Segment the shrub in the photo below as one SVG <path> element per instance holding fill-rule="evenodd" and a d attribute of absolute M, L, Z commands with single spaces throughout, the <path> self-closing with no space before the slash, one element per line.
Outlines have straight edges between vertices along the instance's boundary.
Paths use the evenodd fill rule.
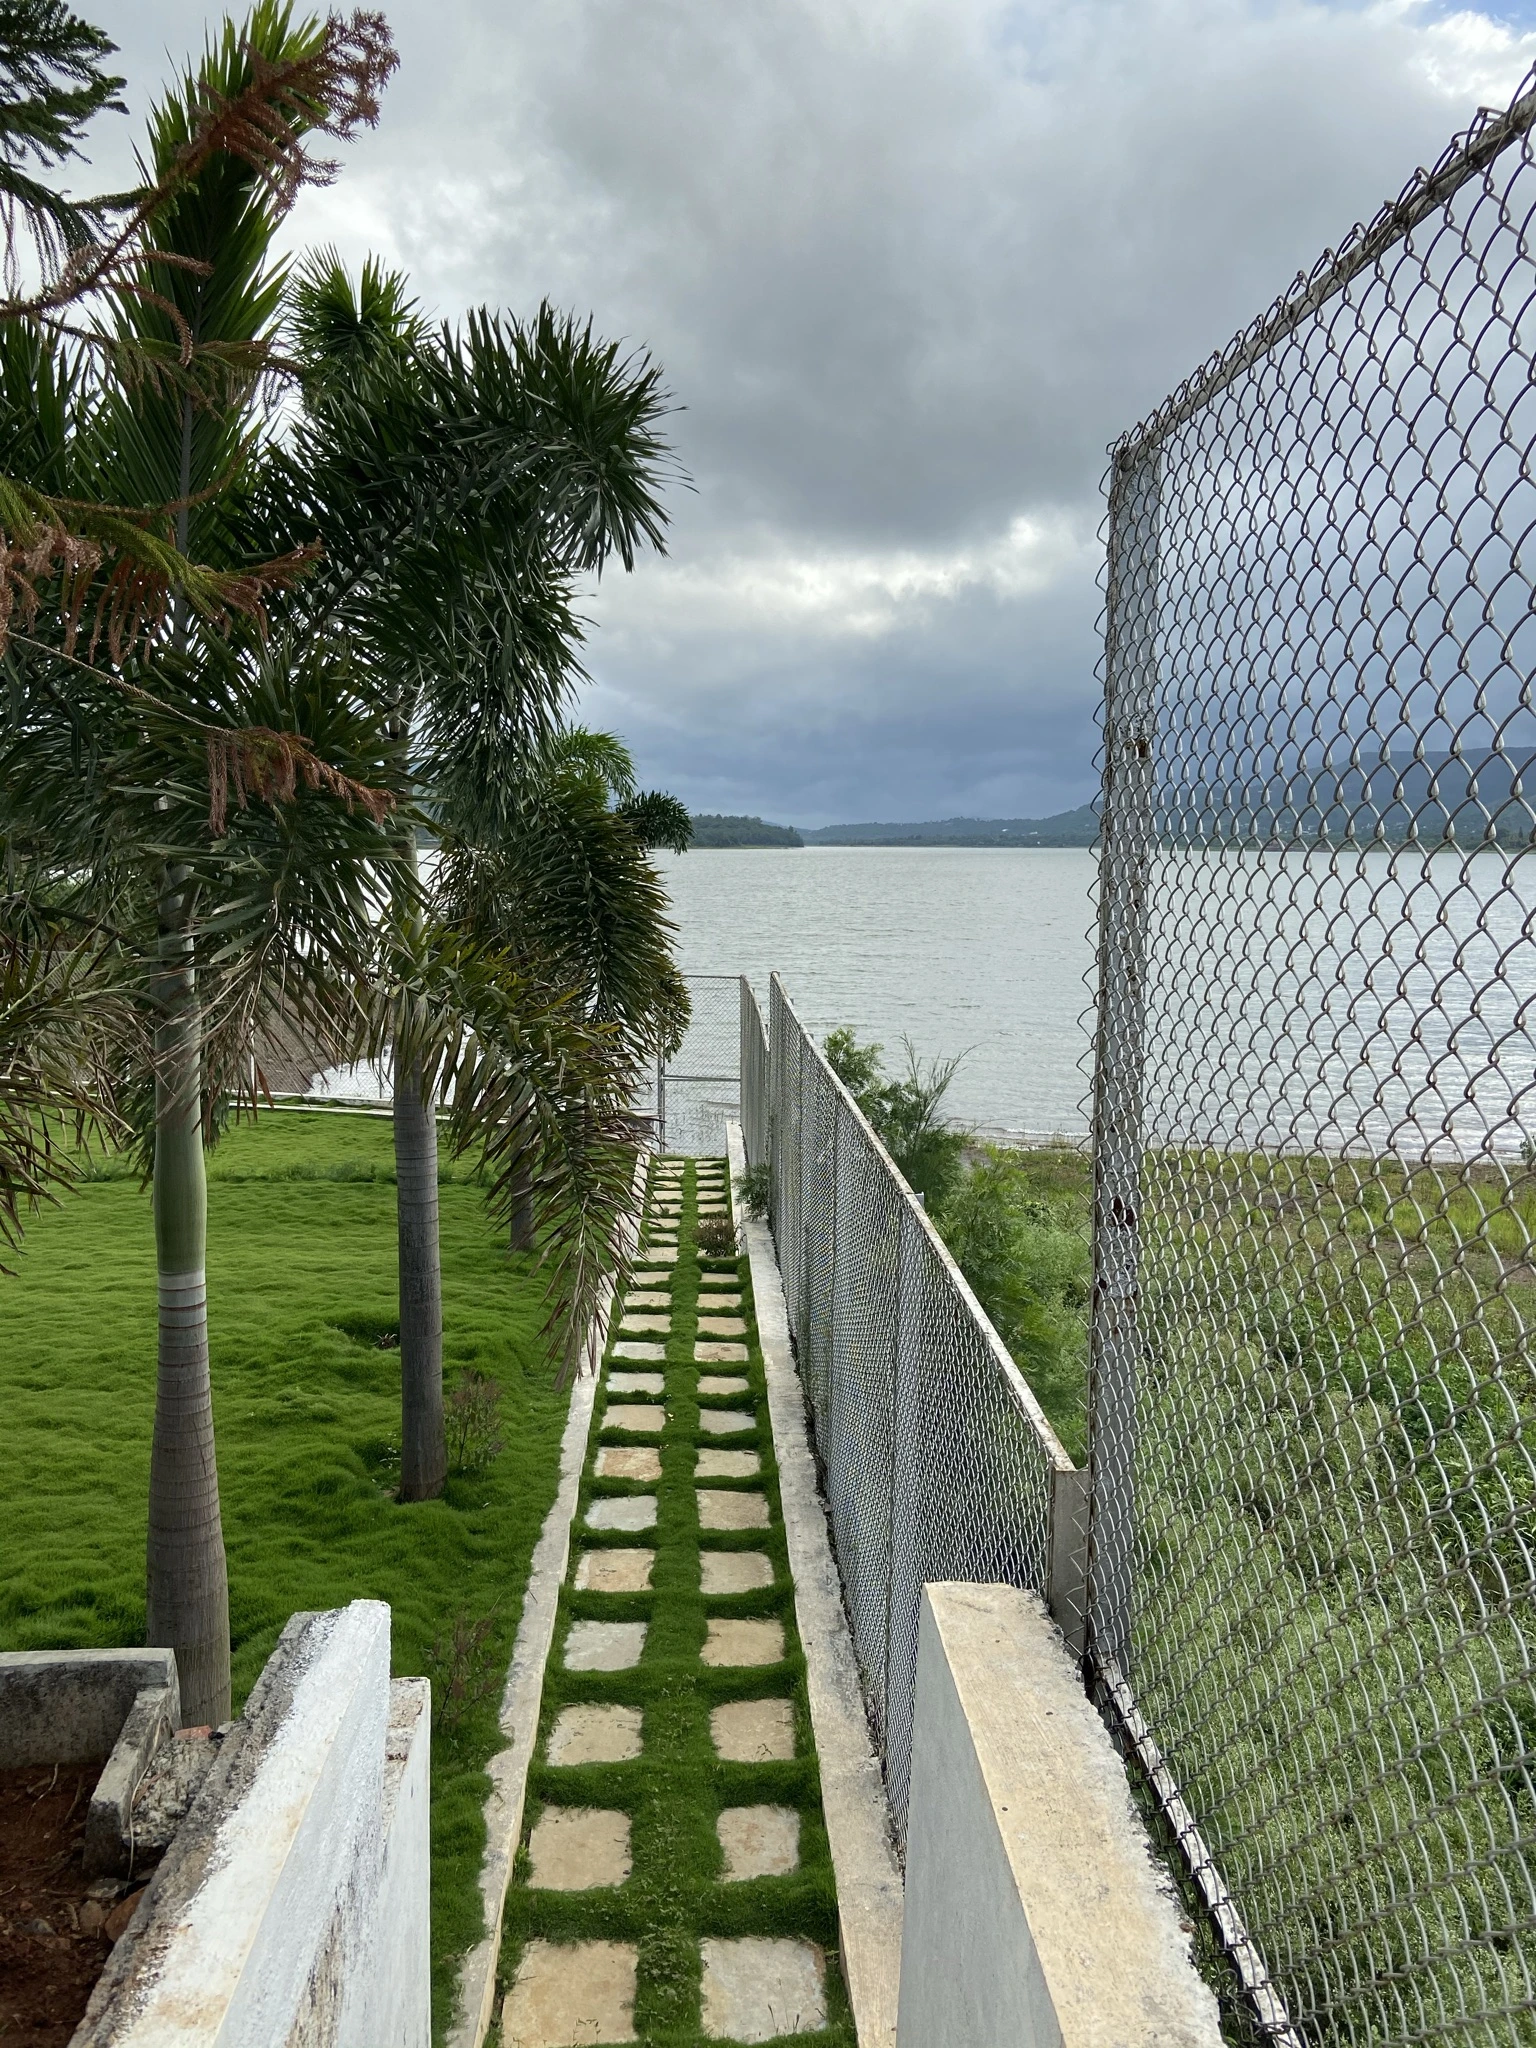
<path fill-rule="evenodd" d="M 454 1470 L 462 1474 L 481 1471 L 504 1449 L 500 1411 L 501 1391 L 497 1381 L 472 1368 L 459 1374 L 447 1398 L 445 1420 L 447 1442 Z"/>
<path fill-rule="evenodd" d="M 723 1216 L 708 1216 L 699 1220 L 696 1231 L 696 1239 L 699 1250 L 711 1257 L 725 1257 L 734 1254 L 737 1248 L 735 1227 L 730 1218 Z"/>
<path fill-rule="evenodd" d="M 474 1711 L 499 1695 L 503 1674 L 497 1650 L 497 1615 L 494 1611 L 475 1620 L 461 1610 L 447 1631 L 434 1640 L 426 1657 L 427 1675 L 431 1681 L 434 1727 L 444 1735 L 454 1734 Z"/>
<path fill-rule="evenodd" d="M 739 1203 L 754 1220 L 763 1221 L 767 1219 L 771 1193 L 771 1172 L 766 1161 L 747 1168 L 735 1183 Z"/>

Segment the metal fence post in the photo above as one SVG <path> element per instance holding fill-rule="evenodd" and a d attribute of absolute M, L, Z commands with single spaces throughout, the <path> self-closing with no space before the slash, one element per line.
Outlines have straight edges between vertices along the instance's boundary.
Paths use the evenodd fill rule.
<path fill-rule="evenodd" d="M 1153 817 L 1160 466 L 1156 453 L 1113 478 L 1110 506 L 1097 1037 L 1094 1092 L 1093 1286 L 1090 1343 L 1089 1424 L 1089 1518 L 1086 1647 L 1096 1663 L 1112 1659 L 1128 1673 L 1132 1626 L 1136 1454 L 1141 1343 L 1139 1309 L 1146 923 L 1149 877 L 1154 848 Z"/>

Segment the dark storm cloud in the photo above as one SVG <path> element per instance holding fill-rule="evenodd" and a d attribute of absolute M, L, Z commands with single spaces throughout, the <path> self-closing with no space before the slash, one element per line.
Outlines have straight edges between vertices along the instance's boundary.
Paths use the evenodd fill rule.
<path fill-rule="evenodd" d="M 741 8 L 707 0 L 399 0 L 390 10 L 404 59 L 379 131 L 352 150 L 341 185 L 305 200 L 295 231 L 401 261 L 434 311 L 488 300 L 526 311 L 545 293 L 656 352 L 678 401 L 674 441 L 695 489 L 675 494 L 672 558 L 593 594 L 591 712 L 631 737 L 646 773 L 695 804 L 803 819 L 1049 811 L 1083 799 L 1091 785 L 1097 490 L 1105 443 L 1442 145 L 1481 100 L 1506 98 L 1536 42 L 1482 16 L 1396 4 L 1331 8 L 1262 0 L 760 0 Z M 140 79 L 201 33 L 202 8 L 117 2 L 97 8 Z"/>

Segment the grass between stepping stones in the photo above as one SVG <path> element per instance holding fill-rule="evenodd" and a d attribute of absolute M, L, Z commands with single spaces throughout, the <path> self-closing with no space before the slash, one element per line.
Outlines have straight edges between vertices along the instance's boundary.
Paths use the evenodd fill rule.
<path fill-rule="evenodd" d="M 663 1397 L 668 1419 L 660 1437 L 606 1428 L 607 1388 L 601 1387 L 572 1540 L 572 1563 L 556 1624 L 519 1856 L 506 1904 L 501 1970 L 503 1994 L 512 1983 L 526 1941 L 633 1941 L 639 1957 L 635 2023 L 640 2040 L 666 2048 L 705 2048 L 700 2015 L 700 1942 L 707 1937 L 769 1936 L 813 1941 L 827 1956 L 827 2028 L 782 2038 L 816 2048 L 854 2048 L 854 2030 L 838 1966 L 835 1886 L 825 1830 L 750 1281 L 746 1260 L 705 1259 L 704 1269 L 737 1275 L 750 1360 L 729 1370 L 750 1383 L 746 1395 L 699 1396 L 694 1358 L 701 1267 L 696 1248 L 697 1194 L 692 1164 L 685 1172 Z M 549 1806 L 617 1809 L 630 1815 L 633 1875 L 620 1887 L 561 1893 L 530 1888 L 527 1838 Z M 699 1531 L 694 1452 L 715 1443 L 697 1425 L 700 1407 L 754 1411 L 758 1428 L 730 1438 L 731 1447 L 759 1450 L 761 1475 L 701 1482 L 712 1490 L 762 1492 L 770 1503 L 769 1530 Z M 791 1807 L 800 1816 L 800 1864 L 790 1875 L 725 1883 L 716 1823 L 723 1808 L 764 1804 Z M 550 1728 L 566 1706 L 608 1702 L 640 1707 L 645 1718 L 642 1757 L 620 1764 L 555 1767 L 544 1762 Z M 746 1764 L 721 1761 L 710 1738 L 710 1711 L 720 1703 L 768 1697 L 792 1701 L 796 1732 L 795 1760 Z M 624 1672 L 574 1672 L 563 1668 L 563 1643 L 572 1620 L 644 1621 L 649 1627 L 640 1663 Z M 701 1662 L 708 1620 L 714 1618 L 774 1617 L 784 1625 L 784 1662 L 768 1666 L 719 1668 Z M 572 1586 L 581 1549 L 647 1546 L 656 1549 L 650 1593 L 578 1593 Z M 774 1585 L 738 1595 L 705 1597 L 700 1591 L 699 1549 L 765 1552 L 774 1563 Z M 640 1534 L 586 1528 L 586 1508 L 599 1497 L 651 1494 L 658 1500 L 656 1528 Z M 594 1465 L 600 1444 L 660 1445 L 662 1474 L 659 1484 L 596 1478 Z"/>

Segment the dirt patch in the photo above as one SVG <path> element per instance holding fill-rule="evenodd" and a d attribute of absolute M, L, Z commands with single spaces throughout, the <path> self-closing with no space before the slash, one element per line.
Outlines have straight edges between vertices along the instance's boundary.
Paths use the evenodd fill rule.
<path fill-rule="evenodd" d="M 100 1762 L 64 1766 L 43 1765 L 0 1773 L 0 2042 L 33 2048 L 66 2048 L 112 1947 L 112 1937 L 126 1923 L 127 1887 L 112 1880 L 87 1880 L 82 1868 L 82 1841 L 90 1798 L 102 1767 Z"/>

